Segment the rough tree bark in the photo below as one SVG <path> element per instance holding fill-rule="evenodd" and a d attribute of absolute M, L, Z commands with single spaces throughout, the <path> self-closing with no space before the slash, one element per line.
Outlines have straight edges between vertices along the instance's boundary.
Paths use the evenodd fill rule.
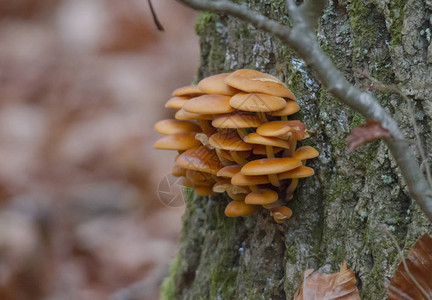
<path fill-rule="evenodd" d="M 301 181 L 294 198 L 289 204 L 293 211 L 293 217 L 283 225 L 276 225 L 265 211 L 246 218 L 231 219 L 224 216 L 224 208 L 228 201 L 226 197 L 198 197 L 188 192 L 179 253 L 163 286 L 161 294 L 163 299 L 291 299 L 301 282 L 301 273 L 307 268 L 320 268 L 325 272 L 337 271 L 343 259 L 347 259 L 349 265 L 357 275 L 362 299 L 386 299 L 385 280 L 391 277 L 399 261 L 395 247 L 380 229 L 380 225 L 386 225 L 404 249 L 409 249 L 422 234 L 432 229 L 416 204 L 409 197 L 403 180 L 383 141 L 375 141 L 351 153 L 347 149 L 346 139 L 352 128 L 364 122 L 363 117 L 344 106 L 322 89 L 302 60 L 275 38 L 233 18 L 210 13 L 202 13 L 196 22 L 196 31 L 201 39 L 201 66 L 198 72 L 197 80 L 210 75 L 242 68 L 251 68 L 270 73 L 282 79 L 293 91 L 302 110 L 292 118 L 302 120 L 313 133 L 302 145 L 311 145 L 320 151 L 320 157 L 307 163 L 317 171 L 315 176 Z M 384 83 L 398 84 L 410 97 L 427 155 L 432 153 L 432 42 L 432 4 L 419 0 L 349 0 L 330 1 L 321 19 L 317 36 L 323 48 L 352 83 L 364 90 L 369 90 L 370 82 L 353 71 L 359 69 L 367 72 Z M 407 112 L 406 104 L 400 96 L 386 92 L 372 92 L 395 118 L 415 149 L 414 135 Z M 284 0 L 248 1 L 250 7 L 281 23 L 288 23 Z"/>

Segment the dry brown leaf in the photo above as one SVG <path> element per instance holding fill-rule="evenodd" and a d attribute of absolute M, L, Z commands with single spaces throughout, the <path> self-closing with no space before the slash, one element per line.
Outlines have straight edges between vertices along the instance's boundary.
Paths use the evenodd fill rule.
<path fill-rule="evenodd" d="M 366 123 L 354 128 L 348 138 L 349 149 L 352 151 L 353 150 L 367 142 L 371 141 L 378 138 L 387 137 L 391 137 L 390 133 L 387 129 L 383 128 L 380 122 L 375 120 L 370 120 L 366 122 Z"/>
<path fill-rule="evenodd" d="M 432 239 L 428 234 L 424 234 L 409 252 L 405 261 L 409 271 L 417 282 L 429 296 L 429 298 L 427 298 L 417 285 L 413 281 L 402 262 L 398 267 L 391 281 L 391 287 L 389 290 L 389 300 L 399 300 L 414 299 L 418 300 L 427 299 L 432 299 Z"/>
<path fill-rule="evenodd" d="M 357 281 L 353 272 L 347 266 L 346 260 L 342 264 L 339 272 L 334 274 L 323 274 L 316 272 L 312 269 L 306 270 L 303 274 L 303 282 L 300 288 L 295 295 L 294 300 L 322 300 L 326 299 L 351 300 L 358 300 L 360 299 L 358 290 L 356 286 Z"/>

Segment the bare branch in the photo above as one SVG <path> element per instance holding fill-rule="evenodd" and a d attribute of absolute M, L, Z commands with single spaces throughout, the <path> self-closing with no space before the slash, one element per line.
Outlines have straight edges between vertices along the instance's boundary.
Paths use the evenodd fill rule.
<path fill-rule="evenodd" d="M 303 4 L 300 5 L 300 10 L 303 16 L 303 17 L 308 23 L 311 29 L 314 29 L 316 25 L 318 20 L 321 16 L 324 9 L 327 6 L 328 2 L 327 0 L 305 0 Z"/>
<path fill-rule="evenodd" d="M 428 219 L 432 222 L 432 192 L 420 169 L 419 165 L 404 138 L 396 123 L 371 94 L 363 92 L 348 82 L 344 76 L 321 48 L 309 26 L 303 26 L 308 22 L 301 20 L 291 28 L 280 24 L 256 12 L 251 11 L 246 8 L 227 1 L 189 0 L 177 0 L 196 9 L 217 12 L 235 16 L 242 20 L 278 37 L 297 52 L 314 71 L 317 78 L 330 93 L 344 103 L 370 120 L 377 120 L 389 131 L 392 137 L 384 139 L 400 169 L 411 195 L 417 202 L 424 212 Z M 288 0 L 288 7 L 291 14 L 297 9 L 293 0 Z M 301 13 L 295 18 L 302 17 Z"/>
<path fill-rule="evenodd" d="M 223 0 L 212 1 L 208 0 L 176 0 L 195 9 L 203 11 L 210 11 L 224 14 L 237 17 L 242 20 L 253 25 L 258 29 L 261 29 L 267 32 L 271 32 L 276 35 L 279 36 L 287 34 L 289 32 L 290 28 L 281 24 L 262 15 L 257 12 L 250 11 L 244 6 L 237 5 L 231 2 Z"/>

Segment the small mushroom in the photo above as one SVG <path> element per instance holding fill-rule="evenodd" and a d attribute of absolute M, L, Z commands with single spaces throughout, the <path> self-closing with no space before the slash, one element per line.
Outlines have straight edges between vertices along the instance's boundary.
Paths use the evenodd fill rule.
<path fill-rule="evenodd" d="M 195 133 L 178 133 L 176 134 L 169 135 L 161 138 L 154 143 L 154 148 L 158 149 L 169 150 L 174 150 L 183 151 L 200 145 L 200 142 L 195 139 Z"/>
<path fill-rule="evenodd" d="M 229 217 L 235 217 L 246 216 L 251 214 L 255 212 L 257 208 L 257 206 L 245 204 L 243 201 L 231 201 L 227 206 L 225 209 L 225 215 Z"/>
<path fill-rule="evenodd" d="M 215 151 L 203 146 L 198 147 L 187 150 L 178 156 L 176 160 L 177 165 L 181 167 L 186 169 L 190 169 L 212 174 L 216 175 L 217 173 L 223 166 L 219 160 Z"/>
<path fill-rule="evenodd" d="M 275 186 L 279 186 L 280 184 L 278 178 L 276 174 L 284 172 L 301 166 L 301 161 L 287 157 L 282 158 L 272 158 L 260 159 L 249 162 L 241 168 L 241 174 L 252 176 L 261 175 L 267 175 L 271 183 Z"/>
<path fill-rule="evenodd" d="M 278 195 L 275 191 L 268 189 L 262 189 L 264 190 L 259 190 L 255 192 L 252 192 L 247 195 L 245 199 L 245 203 L 247 204 L 256 205 L 262 205 L 269 204 L 274 202 L 278 200 Z"/>
<path fill-rule="evenodd" d="M 295 97 L 289 89 L 281 82 L 274 76 L 257 71 L 248 69 L 241 69 L 235 71 L 225 78 L 225 83 L 233 87 L 246 92 L 251 93 L 260 93 L 272 95 L 291 99 L 295 101 Z"/>
<path fill-rule="evenodd" d="M 291 115 L 299 111 L 300 109 L 299 105 L 294 101 L 289 100 L 286 102 L 286 106 L 283 109 L 271 112 L 272 113 L 268 113 L 272 116 L 276 116 L 281 117 L 282 122 L 283 121 L 287 121 L 288 120 L 287 116 Z"/>
<path fill-rule="evenodd" d="M 194 185 L 201 186 L 209 186 L 214 184 L 215 182 L 210 174 L 195 170 L 191 169 L 187 169 L 186 172 L 186 176 Z"/>
<path fill-rule="evenodd" d="M 190 98 L 188 97 L 181 96 L 177 97 L 173 97 L 168 100 L 165 105 L 166 108 L 170 108 L 178 110 L 180 110 L 187 101 L 189 101 Z"/>
<path fill-rule="evenodd" d="M 307 136 L 306 129 L 305 125 L 301 122 L 296 120 L 290 121 L 277 121 L 269 122 L 258 127 L 257 129 L 257 133 L 263 136 L 283 139 L 289 141 L 290 146 L 286 148 L 285 156 L 291 156 L 295 149 L 297 141 L 301 140 Z"/>
<path fill-rule="evenodd" d="M 281 180 L 286 179 L 303 178 L 308 177 L 314 175 L 314 171 L 312 168 L 304 166 L 301 166 L 294 169 L 280 173 L 278 174 L 278 178 Z"/>
<path fill-rule="evenodd" d="M 195 97 L 204 94 L 204 92 L 200 90 L 198 86 L 196 85 L 187 85 L 189 86 L 184 86 L 176 89 L 176 90 L 173 91 L 172 96 L 182 96 Z"/>
<path fill-rule="evenodd" d="M 252 145 L 245 143 L 238 135 L 235 131 L 226 131 L 224 132 L 219 132 L 211 136 L 209 140 L 210 145 L 218 151 L 222 149 L 222 150 L 226 150 L 230 151 L 231 156 L 238 164 L 243 165 L 246 161 L 242 157 L 238 155 L 237 151 L 248 151 L 252 149 Z"/>
<path fill-rule="evenodd" d="M 262 122 L 267 122 L 267 118 L 265 115 L 265 113 L 274 111 L 282 109 L 286 106 L 286 102 L 283 98 L 275 96 L 263 94 L 255 93 L 248 94 L 242 93 L 238 93 L 232 97 L 230 101 L 230 105 L 235 108 L 242 111 L 254 112 L 258 113 L 259 117 Z"/>
<path fill-rule="evenodd" d="M 201 132 L 201 128 L 195 123 L 190 121 L 183 121 L 172 119 L 165 119 L 167 120 L 162 120 L 158 122 L 154 125 L 155 130 L 160 133 L 165 135 L 169 135 L 173 134 L 182 133 L 197 132 L 195 133 Z"/>
<path fill-rule="evenodd" d="M 199 89 L 208 94 L 215 94 L 231 96 L 239 92 L 240 91 L 228 85 L 224 82 L 224 79 L 232 73 L 221 73 L 223 74 L 219 74 L 208 77 L 201 80 L 198 85 Z"/>
<path fill-rule="evenodd" d="M 208 196 L 213 195 L 216 193 L 212 191 L 212 186 L 194 186 L 195 191 L 197 195 L 204 196 Z"/>
<path fill-rule="evenodd" d="M 270 137 L 266 137 L 262 136 L 257 133 L 252 133 L 250 134 L 244 138 L 244 141 L 248 143 L 264 145 L 266 148 L 266 152 L 267 158 L 273 158 L 275 157 L 273 147 L 290 148 L 290 144 L 286 141 L 281 139 Z M 269 174 L 269 178 L 271 183 L 275 186 L 279 186 L 280 184 L 277 177 L 273 174 Z"/>
<path fill-rule="evenodd" d="M 231 182 L 233 185 L 240 186 L 248 186 L 250 187 L 252 191 L 257 191 L 256 185 L 265 184 L 269 183 L 269 179 L 268 176 L 264 175 L 260 175 L 252 176 L 245 175 L 240 172 L 236 174 L 231 178 Z"/>
<path fill-rule="evenodd" d="M 319 154 L 319 152 L 314 148 L 310 146 L 304 146 L 297 149 L 292 156 L 292 157 L 302 161 L 304 165 L 307 159 L 311 159 L 317 157 Z"/>
<path fill-rule="evenodd" d="M 241 166 L 239 165 L 230 165 L 232 166 L 227 166 L 220 169 L 217 174 L 218 177 L 222 177 L 231 178 L 236 174 L 240 172 L 241 168 Z"/>
<path fill-rule="evenodd" d="M 220 116 L 216 116 L 214 120 L 212 121 L 212 125 L 217 128 L 223 128 L 236 129 L 240 137 L 243 138 L 246 136 L 246 132 L 245 128 L 255 128 L 261 125 L 260 119 L 256 116 L 250 114 L 238 112 L 233 112 L 235 113 L 225 114 Z"/>
<path fill-rule="evenodd" d="M 273 147 L 287 148 L 288 150 L 290 147 L 290 145 L 288 141 L 277 138 L 271 137 L 266 137 L 261 135 L 257 133 L 252 133 L 248 135 L 244 138 L 245 142 L 250 144 L 261 145 L 266 146 L 266 153 L 268 158 L 274 158 L 274 152 Z"/>
<path fill-rule="evenodd" d="M 176 164 L 175 164 L 171 171 L 171 174 L 176 177 L 181 177 L 186 176 L 186 169 L 180 167 Z"/>
<path fill-rule="evenodd" d="M 283 206 L 279 206 L 281 207 L 276 207 L 271 209 L 271 215 L 277 223 L 283 223 L 284 221 L 292 216 L 292 212 L 290 208 Z"/>
<path fill-rule="evenodd" d="M 212 94 L 214 95 L 204 95 L 194 98 L 190 99 L 183 107 L 184 110 L 191 113 L 206 114 L 221 114 L 233 112 L 235 109 L 230 106 L 230 101 L 231 97 L 227 96 Z"/>

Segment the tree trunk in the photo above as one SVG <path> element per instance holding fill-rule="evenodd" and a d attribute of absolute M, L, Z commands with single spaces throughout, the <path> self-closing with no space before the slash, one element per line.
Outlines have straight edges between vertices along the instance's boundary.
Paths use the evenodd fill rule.
<path fill-rule="evenodd" d="M 223 211 L 229 200 L 225 196 L 199 197 L 187 192 L 187 208 L 184 216 L 179 255 L 162 287 L 161 296 L 166 299 L 291 299 L 301 283 L 301 274 L 307 267 L 335 273 L 344 259 L 356 274 L 362 299 L 386 299 L 385 281 L 391 277 L 400 260 L 394 245 L 381 229 L 381 225 L 386 225 L 404 249 L 409 249 L 421 235 L 432 229 L 419 208 L 410 198 L 401 175 L 382 141 L 374 141 L 353 152 L 347 150 L 347 138 L 351 130 L 365 121 L 362 116 L 345 107 L 323 90 L 304 62 L 278 40 L 234 18 L 203 12 L 196 22 L 196 31 L 201 39 L 201 66 L 198 73 L 198 80 L 204 77 L 241 68 L 251 68 L 272 74 L 284 81 L 297 97 L 302 110 L 291 118 L 302 120 L 312 132 L 311 137 L 303 141 L 300 145 L 311 145 L 319 150 L 320 156 L 307 164 L 315 169 L 315 176 L 301 180 L 293 200 L 288 205 L 293 211 L 293 217 L 282 225 L 276 225 L 265 209 L 246 218 L 226 218 Z M 321 19 L 317 36 L 323 48 L 352 83 L 364 90 L 369 90 L 370 82 L 353 71 L 359 68 L 383 82 L 400 84 L 411 99 L 426 152 L 431 154 L 432 82 L 431 8 L 421 0 L 374 0 L 331 1 Z M 372 91 L 383 105 L 392 113 L 415 148 L 414 136 L 406 104 L 400 96 L 387 92 Z M 249 7 L 283 23 L 289 23 L 283 0 L 248 1 Z"/>

